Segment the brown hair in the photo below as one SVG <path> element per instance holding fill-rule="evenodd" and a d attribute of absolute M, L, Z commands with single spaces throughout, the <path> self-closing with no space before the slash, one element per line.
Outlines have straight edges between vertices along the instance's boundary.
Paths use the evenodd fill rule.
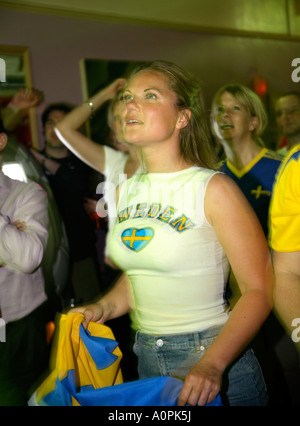
<path fill-rule="evenodd" d="M 180 131 L 180 148 L 181 154 L 186 161 L 201 167 L 212 169 L 216 169 L 218 161 L 205 109 L 203 97 L 200 84 L 193 76 L 175 64 L 167 61 L 153 61 L 155 62 L 145 63 L 138 66 L 131 72 L 129 79 L 141 71 L 150 70 L 156 71 L 165 75 L 169 79 L 170 88 L 177 96 L 177 100 L 176 105 L 178 109 L 182 111 L 186 109 L 191 111 L 191 115 L 186 126 Z"/>

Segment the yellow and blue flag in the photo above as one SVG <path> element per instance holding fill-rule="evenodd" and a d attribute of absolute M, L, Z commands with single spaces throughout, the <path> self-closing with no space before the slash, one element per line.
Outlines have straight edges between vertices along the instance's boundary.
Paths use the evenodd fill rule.
<path fill-rule="evenodd" d="M 66 315 L 61 315 L 56 341 L 53 346 L 53 357 L 54 363 L 53 370 L 32 396 L 28 404 L 32 406 L 176 406 L 178 397 L 184 381 L 171 377 L 160 377 L 124 383 L 120 366 L 122 354 L 110 328 L 104 325 L 90 322 L 86 331 L 82 324 L 84 317 L 79 312 Z M 210 405 L 222 405 L 219 395 Z"/>

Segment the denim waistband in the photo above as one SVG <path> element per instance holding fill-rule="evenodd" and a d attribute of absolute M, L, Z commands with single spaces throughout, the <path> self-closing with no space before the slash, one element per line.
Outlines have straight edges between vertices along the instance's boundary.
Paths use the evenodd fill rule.
<path fill-rule="evenodd" d="M 180 334 L 164 335 L 151 335 L 140 332 L 136 332 L 136 342 L 146 345 L 153 346 L 164 346 L 164 348 L 170 348 L 174 347 L 179 348 L 187 348 L 196 346 L 200 346 L 205 343 L 206 345 L 208 340 L 213 340 L 217 337 L 224 325 L 225 324 L 214 326 L 202 331 L 197 332 Z"/>

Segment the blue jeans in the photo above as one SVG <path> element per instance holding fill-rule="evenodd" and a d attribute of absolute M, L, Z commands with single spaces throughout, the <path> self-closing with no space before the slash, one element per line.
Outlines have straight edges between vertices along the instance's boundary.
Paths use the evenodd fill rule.
<path fill-rule="evenodd" d="M 190 368 L 200 360 L 205 351 L 215 339 L 223 326 L 216 326 L 201 332 L 180 335 L 158 336 L 149 335 L 137 332 L 134 347 L 134 351 L 138 358 L 138 371 L 140 379 L 162 376 L 173 376 L 184 380 L 184 379 Z M 268 399 L 266 388 L 260 366 L 252 350 L 250 349 L 245 352 L 231 365 L 225 371 L 222 378 L 222 388 L 220 393 L 224 405 L 237 406 L 262 406 L 267 405 Z"/>

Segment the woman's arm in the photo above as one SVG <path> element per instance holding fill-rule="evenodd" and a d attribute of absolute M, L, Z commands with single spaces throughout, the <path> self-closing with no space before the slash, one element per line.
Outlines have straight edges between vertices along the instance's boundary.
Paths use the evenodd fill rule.
<path fill-rule="evenodd" d="M 79 312 L 83 314 L 85 318 L 83 324 L 85 329 L 90 321 L 104 324 L 107 321 L 124 315 L 132 309 L 133 305 L 133 296 L 130 281 L 127 275 L 124 272 L 118 279 L 110 291 L 103 296 L 95 303 L 85 306 L 72 309 L 70 312 Z"/>
<path fill-rule="evenodd" d="M 220 390 L 223 372 L 247 346 L 258 331 L 270 312 L 273 298 L 274 275 L 268 246 L 260 224 L 253 210 L 238 187 L 229 177 L 222 175 L 215 175 L 208 185 L 205 200 L 205 210 L 207 218 L 213 226 L 220 241 L 227 255 L 240 289 L 241 295 L 222 330 L 216 340 L 207 350 L 200 361 L 189 371 L 179 397 L 179 405 L 194 404 L 202 405 L 213 400 Z"/>
<path fill-rule="evenodd" d="M 101 173 L 104 173 L 105 167 L 104 149 L 102 145 L 94 142 L 84 135 L 79 130 L 81 127 L 91 115 L 92 111 L 91 107 L 85 102 L 75 108 L 69 113 L 56 125 L 55 130 L 58 136 L 61 140 L 74 154 L 88 165 Z M 125 79 L 120 78 L 116 80 L 108 86 L 100 91 L 88 100 L 93 104 L 93 109 L 96 110 L 107 101 L 113 98 L 123 87 L 125 83 Z"/>

